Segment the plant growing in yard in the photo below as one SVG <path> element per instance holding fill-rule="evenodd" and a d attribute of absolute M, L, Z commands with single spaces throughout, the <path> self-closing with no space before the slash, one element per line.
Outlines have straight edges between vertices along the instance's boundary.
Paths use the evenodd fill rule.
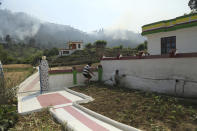
<path fill-rule="evenodd" d="M 6 105 L 0 105 L 0 130 L 2 131 L 6 130 L 14 125 L 14 124 L 17 120 L 18 117 L 16 109 L 16 106 Z"/>
<path fill-rule="evenodd" d="M 62 125 L 56 123 L 53 119 L 51 115 L 48 110 L 48 108 L 43 109 L 41 112 L 32 113 L 24 116 L 20 116 L 19 115 L 18 120 L 14 127 L 9 130 L 12 131 L 22 131 L 28 129 L 28 130 L 49 131 L 60 131 L 64 129 L 64 127 L 60 126 Z"/>
<path fill-rule="evenodd" d="M 85 94 L 91 96 L 95 99 L 93 102 L 82 105 L 88 108 L 110 118 L 123 123 L 129 125 L 133 126 L 142 130 L 160 131 L 167 130 L 175 130 L 179 131 L 192 130 L 197 130 L 197 106 L 193 105 L 194 104 L 185 103 L 174 97 L 161 95 L 159 94 L 139 91 L 127 89 L 122 87 L 118 88 L 113 88 L 109 86 L 104 85 L 95 83 L 91 83 L 90 87 L 86 87 L 84 91 L 84 87 L 72 88 L 74 90 Z"/>

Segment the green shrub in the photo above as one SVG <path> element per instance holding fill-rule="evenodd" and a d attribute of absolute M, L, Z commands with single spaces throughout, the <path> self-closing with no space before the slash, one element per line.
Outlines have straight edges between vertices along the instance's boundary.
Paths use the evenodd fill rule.
<path fill-rule="evenodd" d="M 18 117 L 17 112 L 17 108 L 16 106 L 8 105 L 0 105 L 0 130 L 5 131 L 3 130 L 8 130 L 8 128 L 12 127 L 17 120 Z"/>

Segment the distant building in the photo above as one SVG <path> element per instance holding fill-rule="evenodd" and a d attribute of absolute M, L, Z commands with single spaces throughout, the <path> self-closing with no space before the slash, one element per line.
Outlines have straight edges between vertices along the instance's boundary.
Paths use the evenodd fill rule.
<path fill-rule="evenodd" d="M 59 56 L 66 56 L 70 55 L 76 51 L 79 50 L 83 50 L 83 42 L 79 41 L 80 42 L 74 41 L 69 41 L 67 44 L 67 48 L 63 49 L 59 49 Z"/>
<path fill-rule="evenodd" d="M 172 19 L 158 22 L 142 26 L 142 35 L 146 36 L 148 39 L 148 52 L 152 55 L 159 55 L 168 54 L 173 50 L 177 50 L 178 53 L 196 53 L 197 51 L 197 13 L 196 13 L 191 14 L 182 16 Z"/>

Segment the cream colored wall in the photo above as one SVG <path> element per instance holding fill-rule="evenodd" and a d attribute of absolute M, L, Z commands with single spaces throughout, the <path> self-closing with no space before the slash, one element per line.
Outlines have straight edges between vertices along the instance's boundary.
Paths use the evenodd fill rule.
<path fill-rule="evenodd" d="M 196 57 L 194 58 L 174 58 L 152 59 L 148 59 L 126 60 L 107 60 L 101 61 L 101 63 L 103 67 L 103 80 L 109 80 L 113 72 L 118 69 L 121 75 L 122 74 L 126 74 L 126 77 L 121 79 L 121 84 L 126 87 L 128 88 L 137 89 L 145 91 L 157 92 L 167 94 L 180 96 L 187 97 L 197 97 L 197 67 L 194 65 L 197 65 L 197 59 Z M 107 81 L 106 83 L 110 82 Z"/>
<path fill-rule="evenodd" d="M 77 50 L 83 50 L 83 43 L 80 43 L 81 47 L 79 49 L 78 46 L 80 44 L 77 44 Z"/>
<path fill-rule="evenodd" d="M 167 32 L 163 32 L 147 35 L 146 36 L 148 39 L 148 52 L 152 55 L 160 55 L 161 53 L 161 38 L 164 37 L 176 36 L 176 48 L 178 49 L 178 53 L 188 53 L 197 52 L 197 27 L 190 27 L 192 28 L 187 28 L 181 29 L 174 31 Z"/>
<path fill-rule="evenodd" d="M 72 73 L 70 74 L 53 74 L 49 75 L 49 89 L 52 90 L 61 90 L 65 88 L 66 87 L 76 86 L 73 83 L 73 75 Z M 77 73 L 77 84 L 80 85 L 84 84 L 86 78 L 81 74 L 83 73 Z M 92 77 L 94 78 L 90 79 L 94 81 L 98 80 L 98 73 L 96 72 L 94 72 L 95 76 Z"/>

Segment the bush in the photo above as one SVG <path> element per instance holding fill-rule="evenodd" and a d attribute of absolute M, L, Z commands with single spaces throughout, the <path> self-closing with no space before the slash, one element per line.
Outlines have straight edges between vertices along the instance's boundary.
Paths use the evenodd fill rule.
<path fill-rule="evenodd" d="M 18 118 L 17 112 L 17 108 L 16 106 L 8 105 L 0 105 L 0 129 L 1 131 L 8 130 L 8 128 L 12 127 L 17 120 Z"/>

